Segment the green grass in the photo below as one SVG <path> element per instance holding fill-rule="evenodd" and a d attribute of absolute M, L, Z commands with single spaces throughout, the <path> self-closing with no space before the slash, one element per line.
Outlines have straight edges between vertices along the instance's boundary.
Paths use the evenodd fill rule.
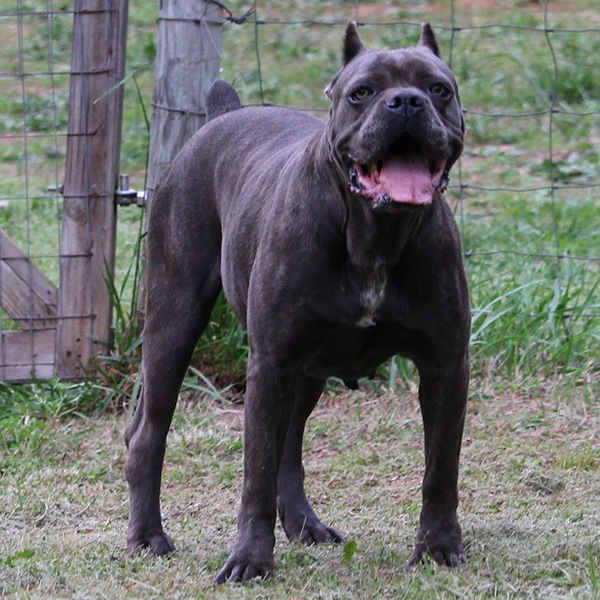
<path fill-rule="evenodd" d="M 597 598 L 600 557 L 597 541 L 599 466 L 597 426 L 600 411 L 584 386 L 563 393 L 556 388 L 539 386 L 534 395 L 511 390 L 490 396 L 486 381 L 478 380 L 473 387 L 462 458 L 460 515 L 469 562 L 455 571 L 431 565 L 407 568 L 418 519 L 422 470 L 422 430 L 415 391 L 376 397 L 370 392 L 328 395 L 317 408 L 306 436 L 307 487 L 319 514 L 344 534 L 349 545 L 306 548 L 286 542 L 278 525 L 275 555 L 278 578 L 266 583 L 215 588 L 212 583 L 233 543 L 242 472 L 242 407 L 206 397 L 187 394 L 177 413 L 168 448 L 163 487 L 163 512 L 167 529 L 175 538 L 179 552 L 171 559 L 128 558 L 125 547 L 127 492 L 123 474 L 126 452 L 121 438 L 126 417 L 49 419 L 43 443 L 27 442 L 2 447 L 0 468 L 3 475 L 0 550 L 0 593 L 9 598 L 341 598 Z"/>
<path fill-rule="evenodd" d="M 553 374 L 558 366 L 565 372 L 596 368 L 598 356 L 598 286 L 600 274 L 597 263 L 569 257 L 583 258 L 593 256 L 600 245 L 600 210 L 596 206 L 585 203 L 557 202 L 555 208 L 559 239 L 554 236 L 554 216 L 550 202 L 545 198 L 516 201 L 509 197 L 505 202 L 500 194 L 492 210 L 482 207 L 487 213 L 484 219 L 480 218 L 479 208 L 465 218 L 465 251 L 474 253 L 465 260 L 470 276 L 473 311 L 473 329 L 472 342 L 473 366 L 476 372 L 513 377 L 517 374 L 522 377 Z M 558 260 L 554 257 L 558 240 L 559 251 L 568 257 Z M 514 245 L 514 239 L 519 239 L 519 246 Z"/>
<path fill-rule="evenodd" d="M 98 388 L 94 383 L 72 384 L 64 384 L 57 380 L 53 380 L 32 384 L 17 386 L 0 382 L 0 432 L 3 466 L 6 466 L 5 461 L 15 447 L 19 451 L 26 449 L 32 452 L 40 450 L 53 436 L 56 422 L 65 421 L 75 416 L 90 415 L 95 411 L 98 404 L 99 392 Z"/>

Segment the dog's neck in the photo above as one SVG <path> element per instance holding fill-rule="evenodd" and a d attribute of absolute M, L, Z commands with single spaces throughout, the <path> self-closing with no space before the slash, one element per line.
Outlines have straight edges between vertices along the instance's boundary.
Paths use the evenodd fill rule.
<path fill-rule="evenodd" d="M 383 269 L 386 273 L 397 263 L 407 242 L 430 207 L 424 207 L 421 211 L 410 208 L 389 212 L 377 211 L 373 209 L 368 199 L 351 191 L 345 166 L 341 164 L 339 158 L 333 150 L 330 137 L 324 133 L 315 140 L 314 151 L 318 156 L 310 163 L 321 165 L 335 174 L 345 204 L 343 208 L 345 215 L 343 227 L 350 262 L 353 269 L 359 277 L 365 276 L 369 280 Z"/>
<path fill-rule="evenodd" d="M 346 243 L 350 262 L 358 274 L 366 274 L 383 269 L 389 271 L 398 261 L 408 241 L 421 220 L 423 213 L 418 211 L 400 210 L 395 214 L 374 212 L 365 198 L 348 191 L 346 195 L 347 219 L 345 226 Z"/>

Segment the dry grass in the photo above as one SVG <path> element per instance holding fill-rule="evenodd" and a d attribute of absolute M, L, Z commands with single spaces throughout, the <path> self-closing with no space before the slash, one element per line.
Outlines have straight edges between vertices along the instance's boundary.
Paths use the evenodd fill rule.
<path fill-rule="evenodd" d="M 122 442 L 123 418 L 111 416 L 94 419 L 49 422 L 42 436 L 2 450 L 3 485 L 0 489 L 0 595 L 11 598 L 453 598 L 597 598 L 600 551 L 598 544 L 600 440 L 599 405 L 589 399 L 589 385 L 566 394 L 560 384 L 541 386 L 530 393 L 492 393 L 476 381 L 473 390 L 463 452 L 460 508 L 469 563 L 454 571 L 429 565 L 412 569 L 406 568 L 418 517 L 422 460 L 420 415 L 414 389 L 395 397 L 364 392 L 330 394 L 316 409 L 306 439 L 307 482 L 317 511 L 358 546 L 352 560 L 345 561 L 341 547 L 305 548 L 289 544 L 279 530 L 276 551 L 277 579 L 267 583 L 216 588 L 211 583 L 235 538 L 235 519 L 241 483 L 242 408 L 207 400 L 182 402 L 171 434 L 163 488 L 163 509 L 167 528 L 174 536 L 180 552 L 170 559 L 128 558 L 125 549 L 127 494 L 123 471 L 126 452 Z"/>

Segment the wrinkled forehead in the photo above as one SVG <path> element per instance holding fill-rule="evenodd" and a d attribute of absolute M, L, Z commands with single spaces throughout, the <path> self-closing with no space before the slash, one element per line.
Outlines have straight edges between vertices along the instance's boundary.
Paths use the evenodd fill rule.
<path fill-rule="evenodd" d="M 339 85 L 344 89 L 357 83 L 369 81 L 387 86 L 396 84 L 411 85 L 417 85 L 424 80 L 439 79 L 449 82 L 456 90 L 456 83 L 451 71 L 442 60 L 425 48 L 408 48 L 388 51 L 380 50 L 369 51 L 359 55 L 347 65 L 340 74 Z"/>

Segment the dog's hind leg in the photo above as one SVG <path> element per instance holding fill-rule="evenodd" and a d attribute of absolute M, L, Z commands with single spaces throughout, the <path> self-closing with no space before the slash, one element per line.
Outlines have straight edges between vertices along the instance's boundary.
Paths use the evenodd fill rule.
<path fill-rule="evenodd" d="M 149 267 L 149 288 L 147 314 L 143 343 L 143 390 L 141 400 L 125 435 L 129 451 L 126 470 L 130 493 L 130 511 L 127 544 L 130 553 L 135 553 L 147 546 L 154 555 L 168 554 L 175 549 L 171 538 L 163 531 L 159 501 L 162 468 L 167 437 L 181 384 L 196 344 L 207 323 L 221 287 L 217 247 L 211 254 L 213 260 L 188 259 L 186 266 L 166 264 L 159 259 Z"/>
<path fill-rule="evenodd" d="M 287 434 L 278 476 L 278 496 L 277 503 L 279 516 L 287 536 L 291 540 L 299 540 L 308 545 L 327 542 L 343 542 L 342 536 L 332 528 L 325 525 L 317 518 L 307 499 L 304 488 L 304 469 L 302 463 L 302 444 L 306 422 L 323 391 L 325 380 L 300 376 L 296 388 L 296 400 Z"/>

